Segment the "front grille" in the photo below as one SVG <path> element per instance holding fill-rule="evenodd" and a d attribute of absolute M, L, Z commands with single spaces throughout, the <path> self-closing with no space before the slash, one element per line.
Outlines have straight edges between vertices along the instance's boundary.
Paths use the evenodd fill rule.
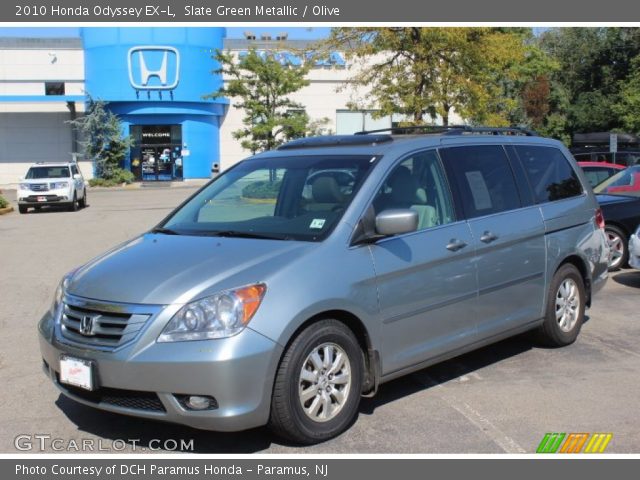
<path fill-rule="evenodd" d="M 67 296 L 64 304 L 59 326 L 60 336 L 69 343 L 106 350 L 116 349 L 134 340 L 152 314 L 155 307 L 149 306 L 149 313 L 140 313 L 140 306 L 132 306 L 128 310 L 126 305 L 114 304 L 93 304 L 89 301 L 74 301 Z"/>
<path fill-rule="evenodd" d="M 49 189 L 49 185 L 46 183 L 40 183 L 36 184 L 30 184 L 30 189 L 33 191 L 39 192 L 44 191 L 48 191 Z"/>
<path fill-rule="evenodd" d="M 47 203 L 48 202 L 56 202 L 61 200 L 61 197 L 60 197 L 56 195 L 31 195 L 26 198 L 26 201 L 38 203 L 39 201 L 38 199 L 43 197 L 46 198 Z"/>
<path fill-rule="evenodd" d="M 86 401 L 97 404 L 101 403 L 123 408 L 155 412 L 167 412 L 156 393 L 130 390 L 118 389 L 105 387 L 92 391 L 85 390 L 77 387 L 60 383 L 58 378 L 58 384 L 69 393 Z"/>

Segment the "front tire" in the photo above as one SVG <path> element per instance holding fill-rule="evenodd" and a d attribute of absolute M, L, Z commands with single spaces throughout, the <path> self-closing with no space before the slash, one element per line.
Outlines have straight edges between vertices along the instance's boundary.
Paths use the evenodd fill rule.
<path fill-rule="evenodd" d="M 351 330 L 344 324 L 336 320 L 323 320 L 309 326 L 298 335 L 287 349 L 278 368 L 273 392 L 269 425 L 273 432 L 281 437 L 299 444 L 314 444 L 333 438 L 347 429 L 356 417 L 361 395 L 363 372 L 363 355 L 359 343 Z"/>
<path fill-rule="evenodd" d="M 25 205 L 19 205 L 18 207 L 20 215 L 21 214 L 26 214 L 28 211 L 28 207 Z"/>
<path fill-rule="evenodd" d="M 555 347 L 567 346 L 575 341 L 580 331 L 584 318 L 586 298 L 584 282 L 581 274 L 573 264 L 565 264 L 558 269 L 551 282 L 548 293 L 545 320 L 539 331 L 542 342 L 548 346 Z"/>
<path fill-rule="evenodd" d="M 609 225 L 605 227 L 605 233 L 611 249 L 612 251 L 611 260 L 609 264 L 609 271 L 615 271 L 627 265 L 629 252 L 628 249 L 628 240 L 626 235 L 616 226 Z"/>
<path fill-rule="evenodd" d="M 70 206 L 69 207 L 69 211 L 74 212 L 78 211 L 79 207 L 79 203 L 77 197 L 77 193 L 74 193 L 73 200 Z"/>
<path fill-rule="evenodd" d="M 87 197 L 87 192 L 85 187 L 83 198 L 79 201 L 79 204 L 80 208 L 84 209 L 85 208 L 88 206 Z"/>

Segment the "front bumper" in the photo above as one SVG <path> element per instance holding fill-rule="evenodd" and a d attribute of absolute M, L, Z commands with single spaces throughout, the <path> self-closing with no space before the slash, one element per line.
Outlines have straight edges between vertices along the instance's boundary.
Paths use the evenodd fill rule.
<path fill-rule="evenodd" d="M 115 351 L 101 351 L 67 345 L 60 341 L 49 325 L 54 321 L 48 313 L 41 319 L 39 337 L 44 369 L 57 388 L 66 396 L 86 405 L 112 412 L 181 424 L 200 429 L 222 431 L 239 431 L 264 425 L 268 422 L 273 381 L 282 349 L 277 343 L 248 328 L 232 338 L 213 340 L 169 343 L 157 343 L 153 318 L 150 325 L 131 346 Z M 93 361 L 95 392 L 89 392 L 59 383 L 59 362 L 62 354 Z M 199 411 L 187 410 L 180 401 L 180 395 L 206 395 L 214 397 L 217 402 L 217 408 Z M 153 342 L 144 342 L 151 332 Z"/>
<path fill-rule="evenodd" d="M 640 239 L 636 234 L 632 234 L 629 240 L 628 247 L 629 245 L 629 259 L 628 261 L 630 266 L 636 269 L 640 269 Z"/>
<path fill-rule="evenodd" d="M 31 206 L 71 203 L 74 195 L 67 189 L 57 189 L 55 190 L 48 190 L 41 192 L 37 192 L 29 190 L 18 190 L 17 195 L 17 201 L 19 205 L 26 205 Z"/>

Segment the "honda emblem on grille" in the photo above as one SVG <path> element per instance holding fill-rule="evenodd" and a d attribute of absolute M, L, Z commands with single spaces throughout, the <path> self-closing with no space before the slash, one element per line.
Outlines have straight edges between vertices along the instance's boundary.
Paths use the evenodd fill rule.
<path fill-rule="evenodd" d="M 81 318 L 79 331 L 82 335 L 87 336 L 93 336 L 94 334 L 93 329 L 94 317 L 86 315 Z"/>

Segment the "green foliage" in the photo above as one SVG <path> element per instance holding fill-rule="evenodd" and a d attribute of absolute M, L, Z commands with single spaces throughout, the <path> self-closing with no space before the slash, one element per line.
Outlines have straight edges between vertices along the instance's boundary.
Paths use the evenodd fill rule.
<path fill-rule="evenodd" d="M 640 28 L 599 27 L 597 28 L 558 28 L 547 31 L 541 38 L 540 47 L 557 61 L 560 67 L 551 77 L 552 93 L 559 102 L 552 104 L 542 132 L 554 131 L 557 138 L 569 138 L 576 132 L 610 131 L 624 129 L 636 132 L 640 130 L 640 123 L 636 123 L 633 118 L 637 104 L 634 99 L 638 94 L 640 82 L 633 77 L 638 65 L 634 60 L 640 53 Z"/>
<path fill-rule="evenodd" d="M 280 190 L 282 181 L 257 181 L 249 184 L 242 189 L 242 196 L 246 198 L 261 199 L 276 199 Z"/>
<path fill-rule="evenodd" d="M 269 52 L 262 56 L 253 49 L 237 61 L 230 52 L 217 51 L 214 58 L 221 65 L 213 74 L 224 75 L 228 80 L 223 88 L 206 96 L 205 98 L 231 97 L 237 99 L 233 107 L 244 110 L 243 122 L 245 127 L 232 133 L 235 139 L 241 140 L 241 146 L 254 153 L 275 148 L 288 140 L 305 136 L 309 122 L 309 118 L 302 105 L 290 99 L 289 95 L 310 84 L 305 78 L 311 65 L 309 61 L 305 66 L 295 67 L 284 65 Z"/>
<path fill-rule="evenodd" d="M 0 208 L 5 208 L 9 206 L 9 202 L 4 198 L 0 195 Z"/>
<path fill-rule="evenodd" d="M 624 80 L 619 83 L 620 88 L 619 99 L 617 103 L 613 106 L 613 110 L 619 118 L 622 126 L 625 131 L 640 132 L 640 56 L 633 59 L 629 76 Z"/>
<path fill-rule="evenodd" d="M 361 61 L 360 68 L 351 80 L 356 87 L 366 87 L 369 107 L 377 109 L 379 116 L 402 113 L 416 125 L 433 121 L 438 115 L 447 126 L 452 111 L 473 122 L 494 125 L 508 125 L 521 107 L 520 92 L 524 83 L 540 73 L 545 55 L 532 45 L 526 46 L 525 41 L 531 36 L 530 29 L 489 28 L 479 27 L 460 28 L 438 27 L 368 27 L 364 28 L 334 28 L 326 47 L 344 49 L 349 58 Z"/>
<path fill-rule="evenodd" d="M 135 177 L 133 173 L 127 170 L 119 168 L 117 168 L 111 171 L 111 178 L 93 178 L 89 180 L 89 184 L 93 187 L 97 186 L 102 187 L 108 187 L 119 186 L 123 184 L 130 184 L 134 181 Z"/>
<path fill-rule="evenodd" d="M 85 115 L 69 122 L 80 132 L 83 139 L 80 143 L 83 149 L 84 156 L 94 162 L 97 177 L 107 180 L 113 180 L 119 174 L 120 166 L 130 148 L 134 144 L 131 136 L 123 137 L 122 132 L 122 126 L 119 118 L 106 108 L 106 103 L 101 100 L 95 100 L 89 96 L 87 106 L 87 110 Z"/>

